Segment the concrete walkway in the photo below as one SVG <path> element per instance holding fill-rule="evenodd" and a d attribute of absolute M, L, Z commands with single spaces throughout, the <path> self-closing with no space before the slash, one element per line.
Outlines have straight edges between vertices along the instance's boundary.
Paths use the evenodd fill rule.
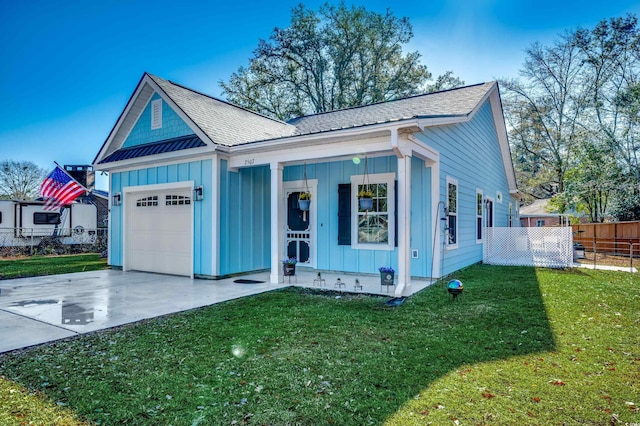
<path fill-rule="evenodd" d="M 367 276 L 323 274 L 324 283 L 313 282 L 318 277 L 316 272 L 299 270 L 294 278 L 285 277 L 285 283 L 270 285 L 268 272 L 220 280 L 193 280 L 183 277 L 137 272 L 125 272 L 114 270 L 98 271 L 0 281 L 0 353 L 90 332 L 100 330 L 159 316 L 192 309 L 290 286 L 312 287 L 343 292 L 378 294 L 392 297 L 395 287 L 381 287 L 378 276 Z M 412 282 L 410 295 L 429 285 L 429 281 Z M 239 278 L 263 282 L 259 283 L 242 284 L 233 282 Z M 356 277 L 361 282 L 363 288 L 354 288 Z M 344 285 L 336 285 L 338 277 Z"/>

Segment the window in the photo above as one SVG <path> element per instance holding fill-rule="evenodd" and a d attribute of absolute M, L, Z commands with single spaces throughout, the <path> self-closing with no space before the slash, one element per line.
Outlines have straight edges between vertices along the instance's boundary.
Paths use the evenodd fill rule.
<path fill-rule="evenodd" d="M 541 227 L 545 226 L 545 220 L 543 219 L 537 219 L 536 222 L 536 227 Z"/>
<path fill-rule="evenodd" d="M 494 199 L 489 197 L 486 197 L 484 203 L 485 201 L 485 227 L 493 227 L 494 221 Z"/>
<path fill-rule="evenodd" d="M 0 225 L 2 222 L 2 213 L 0 210 Z"/>
<path fill-rule="evenodd" d="M 448 212 L 447 217 L 447 246 L 450 248 L 456 248 L 458 244 L 457 236 L 458 224 L 458 181 L 447 176 L 447 203 L 446 207 Z"/>
<path fill-rule="evenodd" d="M 34 225 L 57 225 L 61 223 L 60 217 L 60 213 L 50 213 L 36 212 L 33 217 L 33 221 Z"/>
<path fill-rule="evenodd" d="M 483 227 L 483 194 L 482 190 L 478 189 L 476 191 L 476 243 L 482 243 L 483 233 L 482 229 Z"/>
<path fill-rule="evenodd" d="M 139 207 L 147 207 L 158 206 L 158 197 L 156 196 L 151 196 L 143 198 L 137 200 L 136 202 L 136 206 Z"/>
<path fill-rule="evenodd" d="M 186 205 L 190 205 L 191 201 L 190 197 L 186 196 L 174 195 L 166 195 L 165 198 L 165 205 L 167 206 Z"/>
<path fill-rule="evenodd" d="M 162 99 L 156 99 L 151 102 L 151 130 L 162 128 Z"/>
<path fill-rule="evenodd" d="M 372 249 L 393 250 L 395 241 L 395 211 L 394 174 L 368 175 L 368 183 L 363 184 L 363 176 L 352 176 L 351 180 L 352 220 L 352 248 L 367 248 Z M 373 194 L 372 209 L 366 210 L 361 208 L 358 198 L 358 192 L 368 188 Z"/>

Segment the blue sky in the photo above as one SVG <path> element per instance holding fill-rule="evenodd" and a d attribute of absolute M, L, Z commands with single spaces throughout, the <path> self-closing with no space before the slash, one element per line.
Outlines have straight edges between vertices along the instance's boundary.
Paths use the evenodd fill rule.
<path fill-rule="evenodd" d="M 246 64 L 259 38 L 268 38 L 273 28 L 287 26 L 290 20 L 290 11 L 300 0 L 268 2 L 169 1 L 165 0 L 145 1 L 129 0 L 89 1 L 83 0 L 53 1 L 30 0 L 4 2 L 0 18 L 0 160 L 29 160 L 46 169 L 52 169 L 54 160 L 61 164 L 90 164 L 118 118 L 141 76 L 146 71 L 210 95 L 221 97 L 218 81 L 225 80 L 239 67 Z M 414 28 L 414 37 L 407 49 L 421 52 L 423 62 L 435 76 L 451 69 L 469 85 L 504 77 L 516 77 L 524 58 L 523 50 L 536 41 L 549 45 L 560 33 L 580 26 L 590 28 L 602 19 L 633 13 L 640 16 L 640 2 L 628 0 L 603 1 L 545 0 L 529 1 L 507 0 L 471 0 L 391 1 L 368 0 L 354 3 L 382 13 L 388 6 L 396 16 L 408 16 Z M 325 1 L 304 1 L 307 7 L 315 9 Z M 104 190 L 107 186 L 102 179 L 99 184 Z"/>

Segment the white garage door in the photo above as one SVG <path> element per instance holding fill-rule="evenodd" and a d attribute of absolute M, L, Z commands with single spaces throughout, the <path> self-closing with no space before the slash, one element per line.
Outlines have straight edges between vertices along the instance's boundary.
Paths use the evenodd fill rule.
<path fill-rule="evenodd" d="M 170 274 L 192 276 L 192 202 L 190 189 L 180 188 L 145 192 L 134 192 L 127 195 L 127 215 L 126 219 L 127 259 L 126 269 Z"/>

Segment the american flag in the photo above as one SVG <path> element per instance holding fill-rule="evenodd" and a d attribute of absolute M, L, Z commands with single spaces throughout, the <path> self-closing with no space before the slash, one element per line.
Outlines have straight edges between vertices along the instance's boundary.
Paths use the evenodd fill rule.
<path fill-rule="evenodd" d="M 70 204 L 79 196 L 87 190 L 72 178 L 63 170 L 57 166 L 44 180 L 40 187 L 40 193 L 46 200 L 43 210 L 54 210 Z"/>

